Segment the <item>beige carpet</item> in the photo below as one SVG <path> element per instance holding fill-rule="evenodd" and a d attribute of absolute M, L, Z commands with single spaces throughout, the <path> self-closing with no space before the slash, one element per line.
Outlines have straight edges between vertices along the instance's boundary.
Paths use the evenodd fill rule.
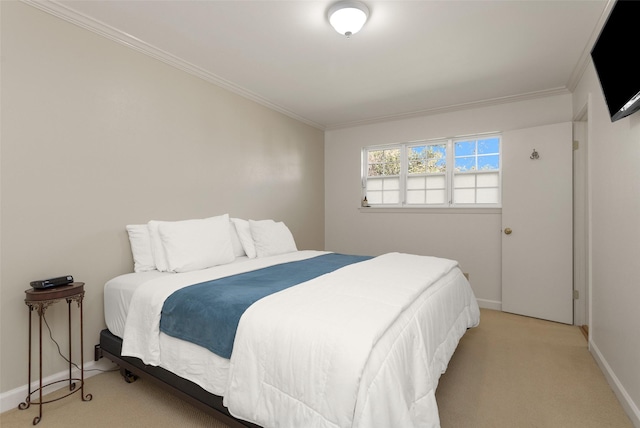
<path fill-rule="evenodd" d="M 631 423 L 587 349 L 586 341 L 578 328 L 489 310 L 482 310 L 480 327 L 467 331 L 438 386 L 437 395 L 443 428 L 521 427 L 552 428 L 572 427 L 581 428 L 598 427 L 632 428 Z M 78 394 L 44 406 L 42 421 L 36 426 L 51 428 L 74 427 L 204 427 L 223 428 L 227 426 L 191 406 L 143 380 L 128 384 L 123 381 L 118 372 L 99 374 L 86 380 L 85 392 L 93 395 L 93 401 L 82 402 Z M 11 410 L 0 415 L 0 427 L 5 428 L 30 426 L 37 413 L 37 405 L 25 410 Z"/>
<path fill-rule="evenodd" d="M 489 310 L 482 310 L 480 326 L 467 331 L 440 381 L 436 394 L 443 428 L 456 427 L 493 428 L 497 427 L 602 428 L 606 427 L 633 428 L 631 423 L 587 348 L 587 341 L 578 327 Z"/>

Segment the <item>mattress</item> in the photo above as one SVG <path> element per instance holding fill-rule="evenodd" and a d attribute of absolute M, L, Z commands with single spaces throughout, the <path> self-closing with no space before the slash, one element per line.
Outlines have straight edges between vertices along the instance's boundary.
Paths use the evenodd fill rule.
<path fill-rule="evenodd" d="M 104 287 L 104 306 L 105 320 L 107 327 L 111 333 L 121 338 L 123 337 L 127 315 L 132 296 L 138 288 L 148 282 L 158 278 L 169 276 L 176 274 L 165 272 L 153 271 L 123 274 L 112 279 L 107 282 Z"/>

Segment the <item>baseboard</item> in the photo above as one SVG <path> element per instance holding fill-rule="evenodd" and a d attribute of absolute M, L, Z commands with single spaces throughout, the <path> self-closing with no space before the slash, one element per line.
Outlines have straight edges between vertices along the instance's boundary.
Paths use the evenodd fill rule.
<path fill-rule="evenodd" d="M 635 428 L 640 428 L 640 410 L 637 405 L 632 399 L 611 368 L 593 341 L 590 341 L 590 344 L 589 348 L 598 365 L 604 374 L 608 382 L 625 411 L 629 417 Z"/>
<path fill-rule="evenodd" d="M 502 309 L 502 305 L 501 301 L 495 301 L 484 299 L 480 299 L 476 298 L 477 302 L 480 308 L 496 310 L 501 311 Z"/>
<path fill-rule="evenodd" d="M 0 394 L 0 413 L 17 408 L 19 404 L 25 401 L 27 396 L 27 384 L 4 393 Z M 117 367 L 112 362 L 105 359 L 102 359 L 96 362 L 92 361 L 84 364 L 84 380 L 88 378 L 106 371 L 112 370 Z M 44 385 L 61 380 L 68 379 L 69 370 L 67 369 L 56 374 L 43 378 L 42 383 Z M 67 386 L 68 384 L 61 382 L 44 389 L 42 394 L 46 394 Z M 39 379 L 31 382 L 31 391 L 36 390 L 39 386 Z M 72 371 L 72 377 L 76 378 L 80 378 L 80 371 L 74 368 Z M 84 390 L 85 394 L 92 392 Z M 31 397 L 33 401 L 38 398 Z"/>

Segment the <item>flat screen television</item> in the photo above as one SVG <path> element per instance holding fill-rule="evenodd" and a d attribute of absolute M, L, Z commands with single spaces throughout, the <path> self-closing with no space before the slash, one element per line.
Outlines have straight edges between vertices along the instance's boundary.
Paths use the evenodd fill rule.
<path fill-rule="evenodd" d="M 634 0 L 617 0 L 612 9 L 591 52 L 591 57 L 599 79 L 612 122 L 620 119 L 640 110 L 640 72 L 635 64 L 637 60 L 639 35 L 638 28 L 640 13 L 640 1 Z"/>

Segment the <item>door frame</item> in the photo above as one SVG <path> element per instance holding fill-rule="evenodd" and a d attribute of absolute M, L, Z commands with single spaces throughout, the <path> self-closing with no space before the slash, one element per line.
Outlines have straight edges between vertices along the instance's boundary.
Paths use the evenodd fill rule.
<path fill-rule="evenodd" d="M 590 177 L 589 173 L 591 161 L 589 138 L 590 132 L 589 107 L 591 100 L 590 94 L 587 101 L 577 113 L 574 118 L 574 144 L 578 144 L 577 151 L 574 146 L 574 154 L 573 158 L 574 166 L 573 174 L 574 178 L 574 290 L 578 290 L 579 298 L 574 301 L 574 325 L 587 326 L 589 344 L 591 336 L 591 331 L 588 327 L 592 325 L 591 294 L 591 216 Z"/>

